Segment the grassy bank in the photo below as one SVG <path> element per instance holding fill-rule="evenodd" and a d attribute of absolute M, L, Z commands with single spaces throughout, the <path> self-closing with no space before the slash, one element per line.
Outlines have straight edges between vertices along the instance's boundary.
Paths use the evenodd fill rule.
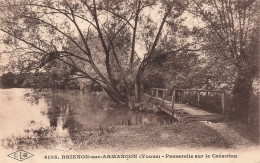
<path fill-rule="evenodd" d="M 232 146 L 227 142 L 216 132 L 210 128 L 201 123 L 197 122 L 191 123 L 176 123 L 172 125 L 148 125 L 125 127 L 119 127 L 115 128 L 115 132 L 114 132 L 106 139 L 105 143 L 95 147 L 113 148 L 118 150 L 133 149 L 143 149 L 165 147 L 175 147 L 179 148 L 186 147 L 197 148 L 201 147 L 224 148 L 229 148 Z"/>
<path fill-rule="evenodd" d="M 120 151 L 124 150 L 145 149 L 163 147 L 175 147 L 179 148 L 184 147 L 199 148 L 203 147 L 222 148 L 232 148 L 232 145 L 230 144 L 214 130 L 207 126 L 202 123 L 196 122 L 190 123 L 177 123 L 170 125 L 160 125 L 156 124 L 152 125 L 143 125 L 125 126 L 127 125 L 105 128 L 101 128 L 91 131 L 80 132 L 71 133 L 66 136 L 55 135 L 53 131 L 43 130 L 44 131 L 38 138 L 32 137 L 27 137 L 11 138 L 4 140 L 5 144 L 1 144 L 6 148 L 43 148 L 52 149 L 61 146 L 66 149 L 87 149 L 89 150 L 99 148 L 111 149 Z"/>

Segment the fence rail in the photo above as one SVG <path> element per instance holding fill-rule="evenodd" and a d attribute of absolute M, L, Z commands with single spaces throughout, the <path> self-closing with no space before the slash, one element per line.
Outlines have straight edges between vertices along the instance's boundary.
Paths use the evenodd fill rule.
<path fill-rule="evenodd" d="M 188 91 L 189 92 L 195 92 L 197 96 L 197 107 L 200 108 L 201 106 L 201 93 L 205 92 L 208 96 L 209 91 L 210 93 L 214 93 L 221 94 L 221 100 L 222 114 L 225 114 L 225 92 L 223 91 L 208 90 L 190 89 L 173 89 L 172 93 L 171 91 L 170 93 L 167 89 L 161 88 L 151 88 L 151 93 L 152 97 L 161 98 L 163 101 L 163 105 L 165 101 L 165 100 L 170 98 L 166 97 L 169 95 L 171 96 L 172 110 L 174 109 L 174 105 L 176 97 L 176 93 L 180 91 L 184 99 Z"/>
<path fill-rule="evenodd" d="M 162 97 L 164 98 L 165 97 L 167 93 L 167 89 L 157 88 L 151 88 L 152 92 L 151 94 L 154 95 L 155 92 L 155 97 L 159 97 L 159 92 L 162 92 Z"/>

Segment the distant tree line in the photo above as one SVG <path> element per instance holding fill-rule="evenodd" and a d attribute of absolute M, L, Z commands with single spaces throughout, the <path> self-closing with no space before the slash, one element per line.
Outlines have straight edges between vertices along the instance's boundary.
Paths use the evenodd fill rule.
<path fill-rule="evenodd" d="M 40 88 L 61 89 L 86 89 L 92 91 L 101 91 L 101 88 L 94 83 L 93 82 L 89 82 L 78 80 L 76 80 L 69 75 L 65 75 L 60 73 L 48 72 L 43 72 L 36 74 L 38 75 L 31 73 L 20 73 L 16 74 L 11 72 L 7 72 L 9 73 L 4 73 L 0 78 L 0 88 L 37 88 L 42 87 Z"/>
<path fill-rule="evenodd" d="M 7 72 L 9 73 L 6 73 L 1 76 L 1 81 L 0 79 L 1 83 L 0 86 L 3 88 L 11 88 L 24 87 L 28 87 L 28 85 L 24 85 L 24 83 L 26 79 L 27 78 L 23 75 L 25 74 L 19 74 L 17 75 L 11 72 Z"/>

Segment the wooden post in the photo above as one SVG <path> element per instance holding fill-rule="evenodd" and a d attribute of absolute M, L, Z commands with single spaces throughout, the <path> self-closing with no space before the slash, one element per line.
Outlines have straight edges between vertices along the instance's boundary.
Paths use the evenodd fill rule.
<path fill-rule="evenodd" d="M 172 99 L 172 111 L 174 109 L 175 97 L 175 90 L 173 88 Z"/>
<path fill-rule="evenodd" d="M 156 99 L 158 96 L 158 89 L 156 89 Z"/>
<path fill-rule="evenodd" d="M 162 90 L 162 94 L 163 104 L 163 108 L 164 106 L 164 92 L 166 91 Z"/>
<path fill-rule="evenodd" d="M 222 111 L 224 115 L 225 113 L 225 93 L 222 93 L 222 101 L 221 99 L 222 103 Z"/>
<path fill-rule="evenodd" d="M 197 91 L 197 95 L 198 107 L 199 109 L 200 105 L 199 106 L 200 103 L 200 91 Z"/>
<path fill-rule="evenodd" d="M 153 87 L 152 90 L 151 96 L 153 97 L 154 91 Z"/>
<path fill-rule="evenodd" d="M 185 100 L 185 90 L 183 90 L 183 97 L 182 102 L 186 101 Z"/>

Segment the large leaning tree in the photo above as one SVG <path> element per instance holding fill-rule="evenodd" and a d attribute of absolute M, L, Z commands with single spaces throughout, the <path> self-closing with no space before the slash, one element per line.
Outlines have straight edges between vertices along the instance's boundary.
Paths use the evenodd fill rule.
<path fill-rule="evenodd" d="M 52 0 L 5 0 L 0 3 L 0 31 L 4 34 L 5 52 L 14 57 L 18 67 L 31 73 L 38 74 L 44 72 L 44 67 L 57 64 L 69 66 L 73 76 L 90 80 L 104 89 L 114 102 L 128 104 L 129 108 L 133 108 L 136 102 L 140 102 L 141 88 L 141 80 L 148 66 L 151 62 L 167 55 L 173 55 L 188 48 L 187 44 L 169 47 L 160 53 L 155 55 L 155 52 L 162 42 L 162 38 L 169 38 L 174 37 L 174 33 L 169 34 L 168 30 L 180 22 L 179 18 L 185 9 L 186 4 L 178 0 L 163 0 L 159 1 L 143 0 L 135 0 L 131 1 L 119 0 Z"/>
<path fill-rule="evenodd" d="M 204 32 L 205 32 L 204 42 L 207 43 L 203 45 L 208 49 L 208 53 L 214 54 L 216 58 L 226 62 L 227 66 L 232 65 L 237 69 L 233 74 L 235 76 L 235 80 L 233 88 L 233 97 L 235 117 L 245 122 L 248 122 L 248 113 L 250 106 L 250 99 L 252 91 L 252 86 L 253 80 L 257 77 L 259 69 L 258 67 L 259 57 L 259 30 L 260 32 L 259 23 L 259 1 L 255 0 L 190 0 L 190 4 L 189 11 L 200 18 L 205 24 Z"/>

